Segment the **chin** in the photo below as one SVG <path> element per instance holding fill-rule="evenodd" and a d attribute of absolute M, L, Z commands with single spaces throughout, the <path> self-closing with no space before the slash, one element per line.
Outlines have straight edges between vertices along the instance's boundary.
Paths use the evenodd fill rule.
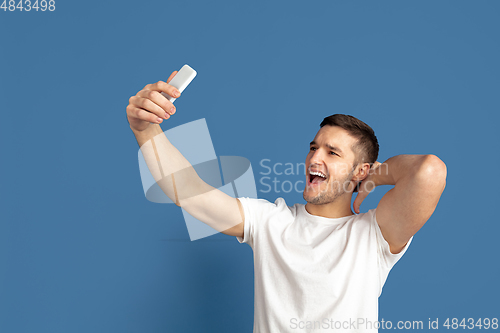
<path fill-rule="evenodd" d="M 336 199 L 336 197 L 333 193 L 326 195 L 324 195 L 318 194 L 314 196 L 306 195 L 304 193 L 303 197 L 306 202 L 310 204 L 317 205 L 321 205 L 328 204 L 332 202 Z"/>

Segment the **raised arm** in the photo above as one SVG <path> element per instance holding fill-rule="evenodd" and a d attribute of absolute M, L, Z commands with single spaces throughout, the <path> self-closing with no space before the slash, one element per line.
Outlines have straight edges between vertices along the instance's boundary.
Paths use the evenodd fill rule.
<path fill-rule="evenodd" d="M 378 185 L 395 185 L 381 199 L 376 210 L 376 218 L 384 237 L 389 242 L 391 253 L 397 253 L 401 251 L 412 236 L 423 226 L 433 213 L 445 188 L 447 171 L 445 163 L 434 155 L 397 155 L 380 164 L 376 163 L 367 178 L 361 183 L 359 191 L 353 205 L 356 213 L 360 212 L 359 207 L 364 198 Z"/>
<path fill-rule="evenodd" d="M 172 145 L 163 132 L 159 124 L 171 117 L 176 110 L 172 103 L 159 92 L 164 92 L 176 98 L 180 96 L 179 90 L 168 84 L 177 72 L 173 72 L 167 82 L 160 81 L 154 84 L 148 84 L 134 96 L 130 98 L 126 111 L 130 127 L 136 138 L 149 169 L 155 180 L 166 195 L 179 206 L 186 210 L 189 214 L 220 232 L 233 236 L 243 236 L 244 213 L 240 201 L 205 183 L 198 175 L 187 159 Z"/>

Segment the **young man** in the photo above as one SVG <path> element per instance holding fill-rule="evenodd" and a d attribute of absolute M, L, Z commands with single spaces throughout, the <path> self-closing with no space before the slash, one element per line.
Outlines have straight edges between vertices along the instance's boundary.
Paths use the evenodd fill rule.
<path fill-rule="evenodd" d="M 129 100 L 127 117 L 151 172 L 162 189 L 174 202 L 195 217 L 223 233 L 237 237 L 238 241 L 249 244 L 254 252 L 255 276 L 255 307 L 254 332 L 308 332 L 312 331 L 361 332 L 376 332 L 378 327 L 378 298 L 390 270 L 406 251 L 414 235 L 432 215 L 444 189 L 446 180 L 446 165 L 435 155 L 397 155 L 382 163 L 377 162 L 378 144 L 373 130 L 363 122 L 351 116 L 337 114 L 324 119 L 318 132 L 310 144 L 310 151 L 306 158 L 306 186 L 303 195 L 307 205 L 299 204 L 289 207 L 281 197 L 274 204 L 265 200 L 245 198 L 234 199 L 203 182 L 188 162 L 164 135 L 159 123 L 175 114 L 175 108 L 160 92 L 179 98 L 180 93 L 165 81 L 148 85 Z M 359 212 L 360 204 L 373 188 L 380 185 L 395 185 L 383 197 L 376 208 L 364 213 Z M 358 191 L 353 207 L 357 215 L 351 211 L 352 193 Z M 177 73 L 173 72 L 167 82 Z"/>

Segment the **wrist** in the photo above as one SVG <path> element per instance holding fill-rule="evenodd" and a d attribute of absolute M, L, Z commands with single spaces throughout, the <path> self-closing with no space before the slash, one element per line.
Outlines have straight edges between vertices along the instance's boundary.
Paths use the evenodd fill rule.
<path fill-rule="evenodd" d="M 373 190 L 375 187 L 385 185 L 394 185 L 392 178 L 389 173 L 387 164 L 384 163 L 380 164 L 374 169 L 371 169 L 368 176 L 362 181 L 366 187 L 369 191 Z"/>
<path fill-rule="evenodd" d="M 142 130 L 138 130 L 131 127 L 130 127 L 136 138 L 138 142 L 139 146 L 141 146 L 145 143 L 150 140 L 157 135 L 163 132 L 163 131 L 159 124 L 150 124 L 146 129 Z"/>

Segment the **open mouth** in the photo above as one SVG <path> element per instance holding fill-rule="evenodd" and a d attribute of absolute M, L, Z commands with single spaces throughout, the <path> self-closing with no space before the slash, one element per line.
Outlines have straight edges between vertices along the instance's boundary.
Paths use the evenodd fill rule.
<path fill-rule="evenodd" d="M 312 184 L 317 184 L 322 182 L 326 180 L 326 176 L 324 173 L 315 171 L 311 171 L 309 174 L 309 183 Z"/>

